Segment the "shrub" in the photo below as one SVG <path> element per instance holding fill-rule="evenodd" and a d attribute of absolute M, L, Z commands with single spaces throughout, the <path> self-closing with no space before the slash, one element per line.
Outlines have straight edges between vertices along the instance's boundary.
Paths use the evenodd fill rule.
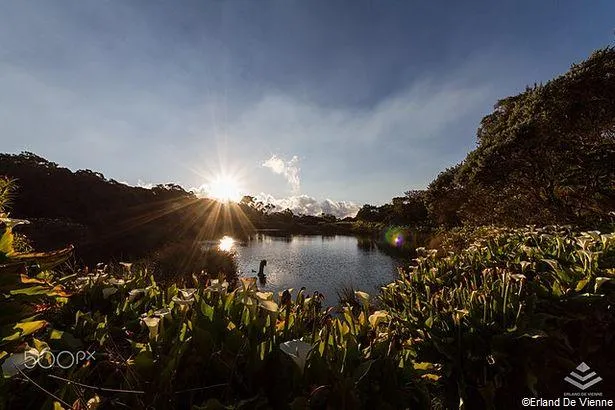
<path fill-rule="evenodd" d="M 416 361 L 433 363 L 439 367 L 448 407 L 455 406 L 462 400 L 470 408 L 502 408 L 510 406 L 510 398 L 557 392 L 558 386 L 563 387 L 559 376 L 570 371 L 582 360 L 591 361 L 603 376 L 614 372 L 607 364 L 615 359 L 609 345 L 615 338 L 615 318 L 607 313 L 615 300 L 615 234 L 601 234 L 597 232 L 574 233 L 568 228 L 552 227 L 548 228 L 500 229 L 486 226 L 475 232 L 474 240 L 463 250 L 438 257 L 435 250 L 418 249 L 422 254 L 398 281 L 383 288 L 382 300 L 392 318 L 392 331 L 408 342 L 416 353 Z"/>
<path fill-rule="evenodd" d="M 216 248 L 205 249 L 197 243 L 190 241 L 182 241 L 180 242 L 172 242 L 155 252 L 147 261 L 150 265 L 157 280 L 164 285 L 180 282 L 184 284 L 189 283 L 194 275 L 200 280 L 223 278 L 233 287 L 237 285 L 237 264 L 233 252 L 222 251 Z"/>

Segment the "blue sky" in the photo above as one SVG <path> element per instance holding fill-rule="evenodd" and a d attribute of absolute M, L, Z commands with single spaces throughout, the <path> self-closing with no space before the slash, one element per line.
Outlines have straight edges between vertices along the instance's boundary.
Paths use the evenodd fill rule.
<path fill-rule="evenodd" d="M 319 210 L 347 210 L 364 203 L 382 204 L 410 189 L 424 188 L 441 170 L 458 162 L 474 147 L 477 124 L 499 99 L 523 90 L 526 85 L 547 80 L 566 71 L 572 63 L 583 60 L 594 50 L 614 43 L 615 1 L 520 1 L 416 2 L 396 0 L 368 1 L 218 1 L 89 0 L 33 1 L 0 0 L 0 141 L 2 152 L 31 151 L 74 170 L 88 168 L 128 184 L 176 182 L 187 188 L 200 187 L 222 172 L 235 175 L 247 193 L 259 194 L 297 209 L 309 202 Z"/>

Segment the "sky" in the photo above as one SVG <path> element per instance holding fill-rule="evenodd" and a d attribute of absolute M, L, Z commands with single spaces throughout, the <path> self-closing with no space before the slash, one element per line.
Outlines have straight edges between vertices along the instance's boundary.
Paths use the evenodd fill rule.
<path fill-rule="evenodd" d="M 482 117 L 490 112 L 497 100 L 524 90 L 527 85 L 548 81 L 590 55 L 593 50 L 614 44 L 615 1 L 578 1 L 457 1 L 347 0 L 212 1 L 112 0 L 0 0 L 0 151 L 14 153 L 28 150 L 70 169 L 90 169 L 133 186 L 172 182 L 206 195 L 212 181 L 223 174 L 239 182 L 242 192 L 300 212 L 351 215 L 363 204 L 383 204 L 411 189 L 423 189 L 443 170 L 461 161 L 476 145 L 476 130 Z"/>

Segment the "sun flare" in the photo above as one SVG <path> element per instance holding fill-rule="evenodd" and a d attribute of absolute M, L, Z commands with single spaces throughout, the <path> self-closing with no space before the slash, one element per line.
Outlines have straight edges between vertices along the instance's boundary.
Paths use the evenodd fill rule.
<path fill-rule="evenodd" d="M 218 176 L 210 183 L 208 193 L 211 198 L 224 202 L 239 202 L 242 197 L 241 190 L 238 183 L 234 178 L 227 176 Z"/>
<path fill-rule="evenodd" d="M 220 238 L 219 246 L 218 246 L 221 251 L 231 251 L 235 242 L 233 238 L 228 236 L 224 236 L 221 240 Z"/>

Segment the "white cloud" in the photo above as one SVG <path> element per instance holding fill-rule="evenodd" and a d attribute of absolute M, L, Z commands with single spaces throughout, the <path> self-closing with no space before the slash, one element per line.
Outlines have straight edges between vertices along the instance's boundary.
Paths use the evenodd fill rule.
<path fill-rule="evenodd" d="M 289 208 L 294 213 L 298 215 L 319 215 L 323 213 L 334 215 L 339 218 L 349 217 L 354 217 L 358 211 L 360 207 L 356 204 L 350 201 L 335 201 L 328 199 L 321 201 L 307 195 L 297 195 L 284 198 L 276 198 L 269 194 L 262 193 L 256 196 L 256 199 L 267 204 L 271 204 L 275 206 L 274 211 L 282 211 Z"/>
<path fill-rule="evenodd" d="M 152 183 L 147 183 L 139 179 L 136 185 L 138 187 L 147 189 L 151 189 L 156 185 Z"/>
<path fill-rule="evenodd" d="M 270 168 L 274 173 L 283 175 L 291 186 L 293 194 L 298 194 L 300 191 L 300 176 L 299 178 L 300 169 L 297 165 L 299 160 L 297 156 L 293 156 L 291 160 L 287 162 L 273 154 L 270 159 L 266 161 L 262 164 L 263 167 Z"/>

